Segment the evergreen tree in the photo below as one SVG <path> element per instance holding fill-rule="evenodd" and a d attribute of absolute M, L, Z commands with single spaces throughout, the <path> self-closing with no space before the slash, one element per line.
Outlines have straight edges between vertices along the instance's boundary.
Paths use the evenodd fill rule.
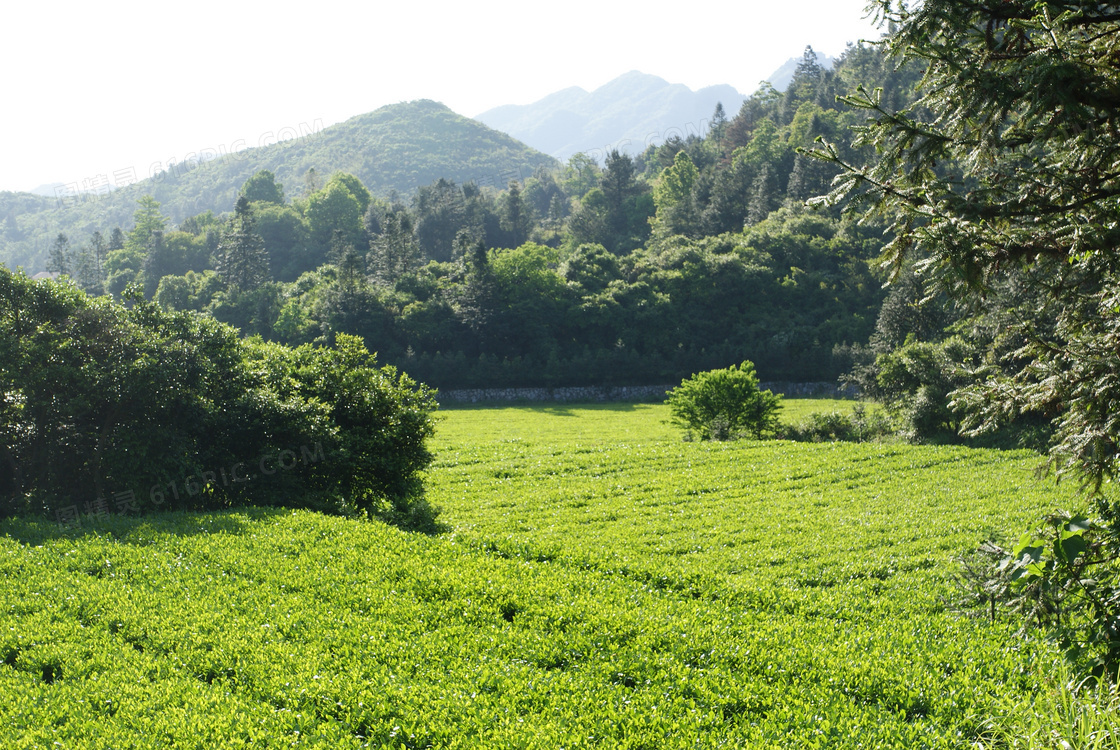
<path fill-rule="evenodd" d="M 441 178 L 430 185 L 419 188 L 413 203 L 416 219 L 416 235 L 421 250 L 425 258 L 441 261 L 448 261 L 452 258 L 454 241 L 457 233 L 472 223 L 467 217 L 467 199 L 453 181 Z"/>
<path fill-rule="evenodd" d="M 709 137 L 718 149 L 721 145 L 724 137 L 727 126 L 727 117 L 722 102 L 717 102 L 716 106 L 713 113 L 711 124 L 709 130 Z"/>
<path fill-rule="evenodd" d="M 1120 662 L 1120 587 L 1114 562 L 1120 557 L 1120 501 L 1113 486 L 1120 469 L 1120 358 L 1120 224 L 1116 221 L 1120 197 L 1120 80 L 1117 63 L 1120 11 L 1116 3 L 1005 1 L 997 4 L 926 2 L 913 6 L 878 0 L 879 14 L 896 28 L 885 44 L 894 57 L 926 64 L 920 104 L 896 111 L 879 91 L 858 90 L 846 100 L 869 116 L 853 146 L 875 150 L 879 159 L 865 167 L 851 162 L 834 146 L 818 153 L 844 173 L 828 202 L 851 201 L 851 207 L 891 218 L 894 239 L 885 248 L 897 271 L 918 260 L 944 290 L 973 304 L 1018 278 L 1035 292 L 1034 313 L 1007 322 L 1013 334 L 1023 339 L 1017 372 L 993 372 L 990 381 L 956 394 L 955 402 L 969 414 L 964 429 L 991 430 L 1023 413 L 1057 414 L 1051 464 L 1084 480 L 1094 519 L 1057 518 L 1009 552 L 1004 573 L 1013 575 L 1023 614 L 1053 628 L 1068 654 L 1111 674 Z"/>
<path fill-rule="evenodd" d="M 147 247 L 143 263 L 144 294 L 149 299 L 153 298 L 158 288 L 160 280 L 165 276 L 174 274 L 176 270 L 173 266 L 174 261 L 165 242 L 164 232 L 156 229 L 152 234 Z"/>
<path fill-rule="evenodd" d="M 101 231 L 94 231 L 87 246 L 92 260 L 92 274 L 98 286 L 103 279 L 103 272 L 102 265 L 108 250 L 106 246 Z"/>
<path fill-rule="evenodd" d="M 127 236 L 124 247 L 135 252 L 144 253 L 152 243 L 155 232 L 166 230 L 167 219 L 160 210 L 160 204 L 152 195 L 144 195 L 137 201 L 138 207 L 134 214 L 134 226 Z"/>
<path fill-rule="evenodd" d="M 50 248 L 48 262 L 46 267 L 48 272 L 64 275 L 70 275 L 73 271 L 73 254 L 67 234 L 59 233 L 56 237 Z"/>
<path fill-rule="evenodd" d="M 406 209 L 402 206 L 398 210 L 390 212 L 385 218 L 382 232 L 371 241 L 368 268 L 374 282 L 382 286 L 390 286 L 403 275 L 415 269 L 419 262 L 420 250 L 413 231 L 411 219 Z"/>
<path fill-rule="evenodd" d="M 756 224 L 764 220 L 777 206 L 776 186 L 772 174 L 773 170 L 769 164 L 763 164 L 761 168 L 756 175 L 751 187 L 746 219 L 746 224 Z"/>
<path fill-rule="evenodd" d="M 507 243 L 509 247 L 518 247 L 528 240 L 533 224 L 531 207 L 522 199 L 520 184 L 516 181 L 512 181 L 501 200 L 500 225 L 507 237 Z"/>
<path fill-rule="evenodd" d="M 231 290 L 248 291 L 254 290 L 270 279 L 268 257 L 263 240 L 253 227 L 253 220 L 248 200 L 243 196 L 238 199 L 234 214 L 221 236 L 217 251 L 219 262 L 217 270 L 223 280 Z"/>
<path fill-rule="evenodd" d="M 109 240 L 105 248 L 106 254 L 115 250 L 120 250 L 124 248 L 126 240 L 125 234 L 124 233 L 119 226 L 114 228 L 110 234 Z"/>

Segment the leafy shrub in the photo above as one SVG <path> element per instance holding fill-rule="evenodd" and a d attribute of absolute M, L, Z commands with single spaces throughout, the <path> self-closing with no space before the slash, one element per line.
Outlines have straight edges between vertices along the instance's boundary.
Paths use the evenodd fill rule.
<path fill-rule="evenodd" d="M 1038 629 L 1046 633 L 1073 665 L 1098 677 L 1115 675 L 1120 663 L 1120 586 L 1114 550 L 1120 545 L 1115 537 L 1114 525 L 1063 511 L 1048 516 L 1042 526 L 1031 533 L 1023 534 L 1015 544 L 1005 547 L 986 541 L 973 556 L 965 560 L 964 570 L 957 578 L 958 590 L 964 595 L 958 599 L 981 607 L 987 602 L 994 620 L 997 610 L 1011 609 L 1024 624 L 1025 629 Z"/>
<path fill-rule="evenodd" d="M 434 393 L 390 367 L 381 368 L 356 337 L 339 336 L 335 348 L 303 346 L 293 349 L 255 339 L 241 340 L 235 329 L 193 313 L 168 312 L 134 294 L 127 308 L 56 282 L 35 282 L 0 268 L 0 516 L 30 513 L 129 512 L 171 508 L 217 508 L 238 504 L 291 505 L 329 511 L 368 513 L 430 526 L 435 512 L 421 507 L 420 473 L 432 460 L 424 442 L 433 432 Z"/>
<path fill-rule="evenodd" d="M 866 407 L 861 403 L 855 405 L 849 415 L 835 411 L 824 413 L 816 412 L 811 414 L 803 421 L 796 425 L 783 425 L 778 432 L 779 437 L 800 442 L 865 442 L 881 440 L 894 432 L 889 418 L 881 412 L 867 413 Z"/>
<path fill-rule="evenodd" d="M 768 390 L 761 390 L 753 363 L 745 361 L 738 366 L 699 373 L 683 381 L 680 386 L 670 391 L 666 400 L 672 417 L 670 422 L 685 429 L 689 439 L 694 431 L 703 440 L 729 440 L 748 434 L 758 438 L 776 430 L 781 397 Z"/>

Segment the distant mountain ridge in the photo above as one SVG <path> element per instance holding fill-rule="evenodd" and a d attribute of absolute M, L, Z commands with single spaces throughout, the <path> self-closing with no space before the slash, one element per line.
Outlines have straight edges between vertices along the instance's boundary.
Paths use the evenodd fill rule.
<path fill-rule="evenodd" d="M 590 92 L 578 87 L 563 89 L 528 105 L 504 105 L 479 114 L 475 119 L 495 129 L 506 133 L 540 151 L 562 160 L 580 152 L 599 157 L 599 162 L 612 147 L 632 154 L 641 153 L 649 144 L 658 145 L 675 134 L 683 138 L 691 134 L 702 135 L 707 133 L 716 104 L 721 102 L 729 118 L 735 114 L 746 97 L 729 85 L 710 86 L 694 91 L 682 84 L 672 84 L 657 76 L 631 71 Z"/>
<path fill-rule="evenodd" d="M 373 194 L 385 197 L 395 192 L 405 196 L 441 178 L 503 188 L 513 179 L 527 179 L 538 167 L 557 168 L 556 160 L 478 122 L 455 113 L 443 104 L 428 99 L 386 106 L 325 128 L 264 147 L 247 149 L 199 163 L 181 166 L 104 195 L 75 196 L 61 201 L 25 193 L 0 192 L 0 260 L 12 267 L 23 265 L 31 272 L 42 270 L 47 249 L 59 232 L 68 234 L 72 243 L 81 244 L 96 230 L 107 232 L 116 226 L 129 229 L 139 196 L 154 195 L 173 224 L 208 210 L 220 213 L 232 211 L 238 191 L 247 179 L 264 168 L 273 171 L 288 197 L 302 194 L 305 174 L 313 167 L 322 182 L 337 170 L 355 174 Z"/>

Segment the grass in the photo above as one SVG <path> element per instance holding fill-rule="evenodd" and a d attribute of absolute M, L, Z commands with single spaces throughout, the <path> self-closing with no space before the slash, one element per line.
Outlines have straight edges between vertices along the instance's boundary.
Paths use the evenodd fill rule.
<path fill-rule="evenodd" d="M 440 538 L 409 534 L 382 525 L 301 512 L 254 510 L 94 520 L 69 531 L 41 521 L 0 522 L 0 747 L 208 747 L 965 747 L 1005 741 L 1016 725 L 1007 713 L 1051 695 L 1045 671 L 1055 657 L 1044 645 L 1016 640 L 1012 623 L 963 620 L 944 610 L 955 554 L 997 531 L 1015 531 L 1069 498 L 1031 477 L 1038 458 L 1027 453 L 875 444 L 683 443 L 660 405 L 458 408 L 442 414 L 428 492 L 453 530 Z"/>

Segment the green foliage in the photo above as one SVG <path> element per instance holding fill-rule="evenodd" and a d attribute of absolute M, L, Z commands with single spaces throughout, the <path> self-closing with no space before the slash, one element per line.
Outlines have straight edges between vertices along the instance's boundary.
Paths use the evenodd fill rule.
<path fill-rule="evenodd" d="M 228 225 L 223 231 L 217 250 L 218 261 L 216 269 L 223 280 L 231 290 L 252 292 L 270 279 L 268 260 L 263 238 L 255 231 L 253 217 L 248 199 L 243 196 L 238 201 L 235 212 Z"/>
<path fill-rule="evenodd" d="M 744 360 L 739 366 L 699 373 L 683 381 L 681 385 L 669 392 L 666 399 L 674 424 L 686 430 L 690 436 L 694 430 L 702 440 L 729 440 L 748 433 L 759 439 L 777 428 L 781 397 L 768 390 L 761 390 L 753 363 Z"/>
<path fill-rule="evenodd" d="M 1120 397 L 1120 322 L 1120 258 L 1115 251 L 1120 234 L 1117 224 L 1120 104 L 1117 98 L 1120 21 L 1113 3 L 1056 4 L 1009 0 L 996 8 L 966 3 L 924 3 L 913 8 L 885 1 L 873 4 L 895 30 L 884 44 L 894 58 L 916 60 L 926 67 L 919 101 L 901 109 L 884 100 L 882 92 L 859 88 L 845 100 L 868 116 L 853 145 L 875 150 L 878 159 L 866 165 L 855 164 L 830 146 L 817 155 L 844 171 L 826 202 L 849 200 L 869 217 L 886 217 L 895 238 L 884 248 L 896 271 L 915 260 L 950 294 L 978 305 L 990 296 L 1026 297 L 1034 309 L 1013 305 L 1000 338 L 1021 339 L 1002 367 L 988 366 L 979 382 L 959 384 L 953 404 L 966 416 L 959 429 L 978 436 L 1032 413 L 1052 421 L 1051 466 L 1082 479 L 1094 510 L 1093 526 L 1117 527 L 1120 507 L 1112 485 L 1120 465 L 1120 424 L 1114 407 Z M 1048 621 L 1060 639 L 1095 646 L 1115 641 L 1120 600 L 1088 596 L 1062 601 L 1066 622 Z M 1113 529 L 1101 534 L 1101 553 L 1086 564 L 1093 573 L 1057 563 L 1041 577 L 1058 590 L 1082 591 L 1082 580 L 1107 576 L 1120 552 L 1120 533 Z M 1098 657 L 1112 671 L 1120 661 L 1118 651 L 1106 646 Z M 1067 628 L 1083 626 L 1089 635 L 1069 636 Z M 1032 544 L 1012 551 L 1034 558 Z M 1024 286 L 1027 294 L 1006 294 Z"/>
<path fill-rule="evenodd" d="M 369 207 L 372 197 L 370 192 L 358 177 L 352 174 L 345 172 L 335 172 L 329 179 L 324 189 L 328 189 L 333 184 L 337 184 L 343 186 L 358 201 L 360 214 L 364 215 Z"/>
<path fill-rule="evenodd" d="M 825 412 L 814 412 L 797 424 L 783 424 L 778 430 L 778 437 L 799 442 L 857 442 L 880 441 L 895 435 L 895 430 L 889 418 L 880 411 L 874 410 L 869 412 L 862 403 L 857 403 L 848 414 L 839 411 Z"/>
<path fill-rule="evenodd" d="M 311 195 L 308 201 L 306 216 L 312 245 L 322 258 L 334 248 L 332 244 L 337 233 L 342 244 L 363 249 L 365 245 L 361 203 L 342 181 L 331 181 L 320 191 Z"/>
<path fill-rule="evenodd" d="M 133 216 L 134 227 L 127 235 L 125 248 L 134 252 L 145 253 L 152 245 L 157 235 L 165 230 L 168 222 L 167 217 L 162 214 L 160 202 L 151 195 L 143 195 L 136 202 L 137 207 Z"/>
<path fill-rule="evenodd" d="M 912 340 L 895 350 L 877 357 L 877 394 L 901 422 L 904 435 L 915 442 L 931 440 L 949 443 L 957 438 L 961 418 L 950 405 L 950 394 L 958 388 L 971 382 L 968 369 L 973 353 L 968 344 L 960 337 L 952 337 L 936 344 Z"/>
<path fill-rule="evenodd" d="M 139 197 L 151 194 L 173 224 L 209 210 L 219 213 L 231 210 L 244 184 L 263 170 L 271 171 L 279 185 L 302 185 L 310 168 L 323 177 L 340 171 L 353 175 L 373 194 L 387 198 L 394 191 L 405 197 L 442 177 L 459 183 L 504 184 L 509 175 L 531 176 L 539 167 L 558 168 L 556 160 L 429 99 L 388 105 L 323 129 L 318 122 L 292 123 L 275 134 L 288 139 L 272 143 L 269 138 L 211 160 L 168 165 L 166 170 L 100 198 L 57 208 L 57 201 L 15 193 L 10 201 L 0 194 L 0 222 L 12 211 L 18 232 L 0 237 L 0 263 L 42 270 L 46 249 L 60 230 L 76 241 L 92 229 L 127 226 Z M 304 198 L 319 190 L 319 185 L 304 194 Z"/>
<path fill-rule="evenodd" d="M 1051 501 L 1053 491 L 1029 480 L 1030 456 L 956 447 L 679 442 L 662 406 L 537 407 L 448 411 L 435 444 L 428 489 L 456 524 L 455 536 L 436 538 L 309 512 L 259 508 L 222 512 L 84 516 L 71 528 L 25 518 L 0 524 L 0 745 L 18 747 L 300 746 L 309 748 L 800 747 L 858 748 L 969 747 L 1016 734 L 1021 714 L 1044 710 L 1057 681 L 1052 650 L 1009 643 L 1007 628 L 954 617 L 941 607 L 948 551 L 989 526 L 1020 522 Z"/>
<path fill-rule="evenodd" d="M 245 198 L 251 203 L 258 202 L 282 205 L 286 202 L 282 185 L 276 182 L 275 175 L 267 169 L 262 169 L 247 180 L 241 188 L 240 195 Z"/>
<path fill-rule="evenodd" d="M 988 720 L 985 740 L 976 746 L 988 750 L 1048 750 L 1055 747 L 1088 750 L 1117 750 L 1120 728 L 1120 682 L 1078 677 L 1065 662 L 1057 661 L 1054 665 L 1038 666 L 1039 695 L 1033 701 L 1007 701 L 1000 711 L 1003 720 Z"/>
<path fill-rule="evenodd" d="M 380 368 L 356 338 L 338 335 L 336 349 L 306 346 L 295 349 L 238 338 L 236 330 L 195 314 L 166 312 L 132 293 L 129 309 L 58 283 L 36 283 L 4 270 L 0 275 L 0 374 L 4 442 L 1 513 L 55 513 L 125 497 L 131 510 L 156 510 L 172 499 L 184 507 L 220 507 L 238 503 L 289 504 L 328 510 L 371 513 L 398 521 L 430 526 L 434 516 L 422 502 L 419 474 L 430 459 L 424 444 L 432 431 L 432 392 L 391 368 Z M 306 450 L 315 460 L 293 460 L 279 472 L 265 460 L 285 451 L 301 457 Z"/>
<path fill-rule="evenodd" d="M 168 306 L 202 309 L 251 333 L 292 344 L 331 340 L 337 332 L 359 335 L 388 362 L 440 387 L 672 383 L 695 371 L 733 365 L 748 356 L 767 380 L 831 380 L 849 366 L 854 348 L 870 336 L 883 292 L 871 266 L 884 243 L 879 231 L 841 223 L 834 212 L 810 211 L 789 200 L 829 177 L 794 157 L 793 147 L 822 134 L 841 133 L 856 119 L 833 102 L 838 81 L 886 81 L 904 101 L 909 78 L 882 65 L 868 48 L 852 47 L 833 73 L 805 68 L 791 94 L 761 91 L 707 137 L 674 138 L 636 158 L 612 152 L 601 166 L 579 154 L 557 175 L 538 163 L 529 179 L 508 181 L 516 170 L 489 171 L 481 157 L 471 160 L 473 172 L 457 181 L 451 170 L 393 201 L 372 198 L 384 173 L 413 166 L 462 142 L 462 123 L 429 101 L 385 109 L 318 135 L 284 144 L 286 160 L 260 165 L 246 154 L 235 176 L 216 160 L 184 175 L 168 174 L 151 189 L 153 203 L 137 213 L 137 232 L 148 231 L 150 242 L 107 251 L 100 280 L 81 275 L 83 288 L 121 294 L 128 283 L 140 281 L 149 297 L 159 293 L 160 279 L 221 267 L 230 247 L 248 247 L 259 260 L 259 243 L 247 232 L 235 243 L 211 210 L 184 219 L 159 188 L 203 179 L 206 169 L 228 175 L 250 201 L 253 231 L 262 239 L 274 287 L 260 274 L 206 300 L 179 280 L 169 282 L 162 298 Z M 485 253 L 532 245 L 561 249 L 542 269 L 513 263 L 500 278 L 474 271 L 463 256 L 480 242 Z M 391 162 L 359 168 L 369 149 L 339 163 L 340 140 L 400 147 Z M 279 178 L 303 180 L 306 191 L 289 205 L 280 204 Z M 215 210 L 234 209 L 235 194 L 227 191 Z M 205 206 L 201 189 L 192 194 L 192 211 Z M 586 253 L 596 245 L 612 255 L 613 261 Z M 319 187 L 331 163 L 343 169 Z M 97 221 L 112 221 L 107 202 Z M 97 266 L 91 253 L 82 268 Z"/>
<path fill-rule="evenodd" d="M 650 220 L 655 235 L 666 236 L 674 234 L 693 236 L 697 229 L 697 218 L 692 199 L 692 191 L 699 176 L 699 172 L 684 150 L 676 154 L 673 166 L 665 168 L 661 173 L 653 191 L 653 197 L 658 213 Z"/>
<path fill-rule="evenodd" d="M 159 285 L 153 299 L 165 311 L 190 311 L 201 312 L 209 306 L 215 297 L 224 287 L 222 280 L 215 271 L 208 270 L 201 273 L 190 271 L 181 276 L 165 276 L 160 279 Z"/>
<path fill-rule="evenodd" d="M 1013 612 L 1029 631 L 1039 630 L 1060 649 L 1070 663 L 1082 672 L 1107 679 L 1113 675 L 1120 661 L 1120 629 L 1113 613 L 1120 591 L 1116 561 L 1117 542 L 1110 524 L 1066 512 L 1048 515 L 1040 528 L 1022 535 L 1015 544 L 1002 546 L 986 541 L 960 578 L 963 604 L 981 608 L 982 615 L 990 608 L 993 619 L 1007 611 Z"/>
<path fill-rule="evenodd" d="M 276 279 L 283 282 L 293 282 L 304 272 L 312 271 L 327 260 L 324 251 L 312 251 L 307 223 L 292 206 L 267 203 L 252 203 L 253 227 L 263 240 L 268 257 L 268 266 Z"/>

